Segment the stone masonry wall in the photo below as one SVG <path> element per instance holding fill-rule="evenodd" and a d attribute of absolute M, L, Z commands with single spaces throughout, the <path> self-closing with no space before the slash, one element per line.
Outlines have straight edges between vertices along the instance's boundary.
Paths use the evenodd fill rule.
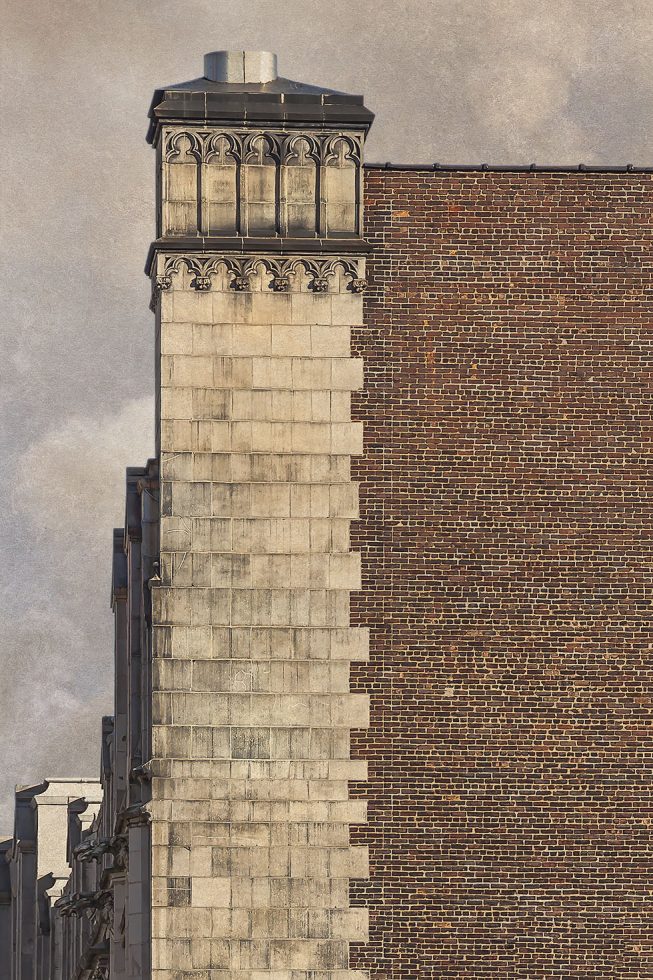
<path fill-rule="evenodd" d="M 362 361 L 350 357 L 350 326 L 362 323 L 362 297 L 352 290 L 352 275 L 364 276 L 362 261 L 348 270 L 331 262 L 319 272 L 313 263 L 285 265 L 283 277 L 273 259 L 236 268 L 216 256 L 193 255 L 189 260 L 159 255 L 157 315 L 160 385 L 161 519 L 161 585 L 153 590 L 154 639 L 152 804 L 153 926 L 153 980 L 363 980 L 367 972 L 349 969 L 348 942 L 366 939 L 366 910 L 349 908 L 349 879 L 368 875 L 367 848 L 349 846 L 349 825 L 365 820 L 365 802 L 349 800 L 348 781 L 365 778 L 365 763 L 350 761 L 350 729 L 367 725 L 367 695 L 349 693 L 349 662 L 367 657 L 367 630 L 349 626 L 349 592 L 360 587 L 360 559 L 350 551 L 349 528 L 358 513 L 358 491 L 350 476 L 350 456 L 362 451 L 362 426 L 350 419 L 350 393 L 362 385 Z"/>
<path fill-rule="evenodd" d="M 651 417 L 653 262 L 651 243 L 653 179 L 646 175 L 386 172 L 371 169 L 366 174 L 366 236 L 374 242 L 365 327 L 355 332 L 354 351 L 366 360 L 366 388 L 354 398 L 353 417 L 364 422 L 365 457 L 354 462 L 353 476 L 361 485 L 361 521 L 354 526 L 353 547 L 362 552 L 364 592 L 354 595 L 351 620 L 371 626 L 370 661 L 353 667 L 352 689 L 371 695 L 371 727 L 354 735 L 351 753 L 369 762 L 369 825 L 356 829 L 355 842 L 370 845 L 371 881 L 353 886 L 352 903 L 370 905 L 370 944 L 357 947 L 353 964 L 379 978 L 640 978 L 653 976 L 650 893 L 653 510 Z"/>

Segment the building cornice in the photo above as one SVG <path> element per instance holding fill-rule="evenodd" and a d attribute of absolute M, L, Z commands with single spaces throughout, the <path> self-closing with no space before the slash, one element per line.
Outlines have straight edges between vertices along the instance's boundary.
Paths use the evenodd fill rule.
<path fill-rule="evenodd" d="M 229 255 L 271 253 L 278 256 L 319 255 L 365 255 L 371 251 L 371 245 L 364 239 L 354 236 L 346 238 L 286 238 L 242 237 L 238 236 L 228 238 L 206 237 L 182 238 L 161 238 L 152 242 L 149 248 L 145 269 L 146 275 L 151 276 L 157 254 L 188 253 L 213 254 L 217 253 Z"/>

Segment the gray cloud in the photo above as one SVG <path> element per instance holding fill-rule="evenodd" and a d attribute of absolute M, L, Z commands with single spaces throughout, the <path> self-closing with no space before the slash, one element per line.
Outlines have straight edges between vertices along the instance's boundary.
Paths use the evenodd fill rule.
<path fill-rule="evenodd" d="M 402 161 L 652 163 L 653 25 L 649 0 L 485 0 L 246 0 L 111 0 L 11 0 L 4 12 L 1 65 L 3 147 L 0 157 L 3 298 L 0 439 L 4 463 L 0 489 L 6 504 L 0 517 L 3 664 L 0 796 L 5 802 L 10 782 L 42 776 L 44 770 L 97 771 L 98 711 L 110 708 L 111 636 L 107 606 L 111 525 L 122 517 L 122 467 L 142 463 L 148 452 L 153 334 L 143 263 L 153 228 L 153 152 L 144 142 L 147 109 L 154 86 L 197 76 L 205 49 L 227 47 L 277 50 L 284 75 L 364 94 L 377 115 L 368 146 L 368 159 Z M 108 465 L 112 475 L 105 482 L 95 478 Z"/>
<path fill-rule="evenodd" d="M 144 462 L 153 450 L 153 400 L 143 396 L 97 418 L 73 417 L 34 441 L 16 457 L 8 506 L 13 528 L 20 528 L 20 551 L 15 563 L 15 578 L 5 569 L 0 627 L 3 683 L 0 687 L 0 741 L 3 763 L 0 775 L 0 813 L 6 826 L 12 785 L 49 775 L 97 775 L 101 714 L 112 713 L 112 673 L 111 614 L 109 609 L 112 529 L 124 522 L 124 466 Z"/>

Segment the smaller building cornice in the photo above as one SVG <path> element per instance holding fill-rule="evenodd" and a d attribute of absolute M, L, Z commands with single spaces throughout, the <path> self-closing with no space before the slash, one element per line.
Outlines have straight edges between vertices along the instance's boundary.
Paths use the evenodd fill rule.
<path fill-rule="evenodd" d="M 572 165 L 526 164 L 494 164 L 482 163 L 478 164 L 412 163 L 408 164 L 388 162 L 381 163 L 369 162 L 362 164 L 365 170 L 378 170 L 415 172 L 419 171 L 436 172 L 478 172 L 501 173 L 551 173 L 570 174 L 575 173 L 598 174 L 653 174 L 653 167 L 644 167 L 631 164 L 621 165 L 588 165 L 581 163 Z"/>

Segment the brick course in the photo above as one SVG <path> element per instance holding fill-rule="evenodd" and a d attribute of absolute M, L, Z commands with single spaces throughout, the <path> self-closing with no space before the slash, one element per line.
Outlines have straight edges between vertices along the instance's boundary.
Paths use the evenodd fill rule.
<path fill-rule="evenodd" d="M 352 755 L 369 761 L 369 782 L 351 793 L 369 798 L 369 824 L 352 829 L 352 844 L 369 844 L 372 880 L 351 884 L 352 904 L 370 906 L 370 944 L 353 947 L 352 968 L 370 969 L 372 978 L 641 978 L 653 976 L 650 902 L 651 680 L 652 493 L 650 489 L 653 261 L 650 238 L 653 179 L 649 175 L 389 172 L 370 170 L 366 176 L 366 227 L 375 251 L 369 263 L 365 326 L 354 331 L 353 355 L 365 359 L 366 388 L 353 396 L 353 418 L 364 422 L 365 456 L 352 462 L 353 479 L 360 482 L 361 520 L 353 525 L 352 549 L 363 554 L 363 591 L 352 596 L 352 623 L 371 627 L 371 661 L 352 665 L 352 690 L 371 695 L 371 726 L 352 735 Z"/>

